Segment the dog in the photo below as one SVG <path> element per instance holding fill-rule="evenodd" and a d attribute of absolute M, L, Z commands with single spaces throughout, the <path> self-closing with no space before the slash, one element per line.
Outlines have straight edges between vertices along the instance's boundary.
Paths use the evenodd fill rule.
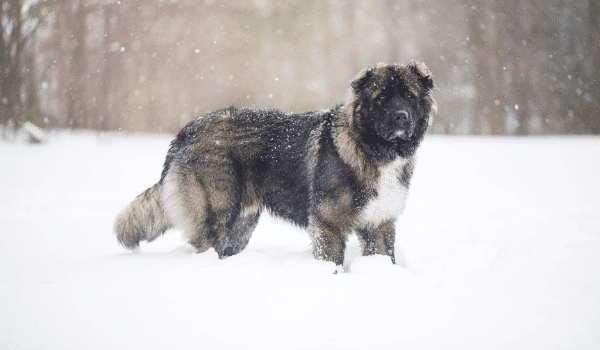
<path fill-rule="evenodd" d="M 412 61 L 408 64 L 380 64 L 361 71 L 352 81 L 345 101 L 331 109 L 302 113 L 286 113 L 278 109 L 226 108 L 209 113 L 188 123 L 177 135 L 170 145 L 159 182 L 142 193 L 117 216 L 114 227 L 119 242 L 128 249 L 136 249 L 141 241 L 152 241 L 173 226 L 182 229 L 189 243 L 201 253 L 213 247 L 220 258 L 236 255 L 245 248 L 262 212 L 266 211 L 307 230 L 311 238 L 314 257 L 342 265 L 348 236 L 354 232 L 359 238 L 363 255 L 381 254 L 389 256 L 394 264 L 395 221 L 403 211 L 415 164 L 415 154 L 437 109 L 432 92 L 435 86 L 430 70 L 424 63 Z"/>

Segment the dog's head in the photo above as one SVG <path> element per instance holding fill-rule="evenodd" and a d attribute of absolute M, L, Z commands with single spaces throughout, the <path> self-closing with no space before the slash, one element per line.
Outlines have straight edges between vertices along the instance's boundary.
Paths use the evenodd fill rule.
<path fill-rule="evenodd" d="M 408 65 L 380 65 L 361 71 L 351 83 L 351 92 L 350 96 L 353 110 L 353 123 L 363 137 L 363 141 L 370 145 L 386 145 L 405 157 L 413 154 L 424 135 L 436 109 L 436 104 L 431 92 L 435 85 L 429 70 L 424 63 L 412 62 Z"/>

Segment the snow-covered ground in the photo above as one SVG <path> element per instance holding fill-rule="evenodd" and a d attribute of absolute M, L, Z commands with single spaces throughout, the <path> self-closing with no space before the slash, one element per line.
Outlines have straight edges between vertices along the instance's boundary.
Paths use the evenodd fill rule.
<path fill-rule="evenodd" d="M 175 230 L 133 254 L 119 246 L 111 230 L 114 217 L 131 199 L 158 180 L 170 137 L 111 134 L 55 133 L 43 147 L 0 143 L 0 349 L 368 349 L 600 349 L 600 138 L 493 139 L 428 137 L 421 148 L 405 216 L 397 223 L 397 258 L 402 266 L 394 266 L 383 256 L 360 257 L 357 239 L 350 241 L 345 263 L 349 273 L 334 275 L 335 265 L 311 258 L 309 237 L 301 230 L 264 215 L 245 252 L 221 261 L 213 250 L 196 255 Z"/>

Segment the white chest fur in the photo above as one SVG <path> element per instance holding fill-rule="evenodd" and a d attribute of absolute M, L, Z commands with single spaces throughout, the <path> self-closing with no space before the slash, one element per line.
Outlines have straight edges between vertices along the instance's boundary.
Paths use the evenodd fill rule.
<path fill-rule="evenodd" d="M 402 212 L 404 208 L 408 190 L 400 181 L 404 167 L 408 165 L 409 160 L 400 157 L 391 163 L 379 169 L 379 177 L 376 188 L 377 190 L 377 196 L 369 200 L 361 214 L 361 220 L 362 222 L 376 225 L 390 219 L 397 218 Z"/>

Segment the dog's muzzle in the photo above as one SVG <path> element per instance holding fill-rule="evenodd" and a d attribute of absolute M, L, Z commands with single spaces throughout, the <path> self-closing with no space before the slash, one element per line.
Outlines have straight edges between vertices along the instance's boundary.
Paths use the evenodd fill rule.
<path fill-rule="evenodd" d="M 414 125 L 410 117 L 408 112 L 404 110 L 399 110 L 394 113 L 393 118 L 395 129 L 394 127 L 393 138 L 399 138 L 403 140 L 408 140 L 413 135 L 414 129 Z"/>

